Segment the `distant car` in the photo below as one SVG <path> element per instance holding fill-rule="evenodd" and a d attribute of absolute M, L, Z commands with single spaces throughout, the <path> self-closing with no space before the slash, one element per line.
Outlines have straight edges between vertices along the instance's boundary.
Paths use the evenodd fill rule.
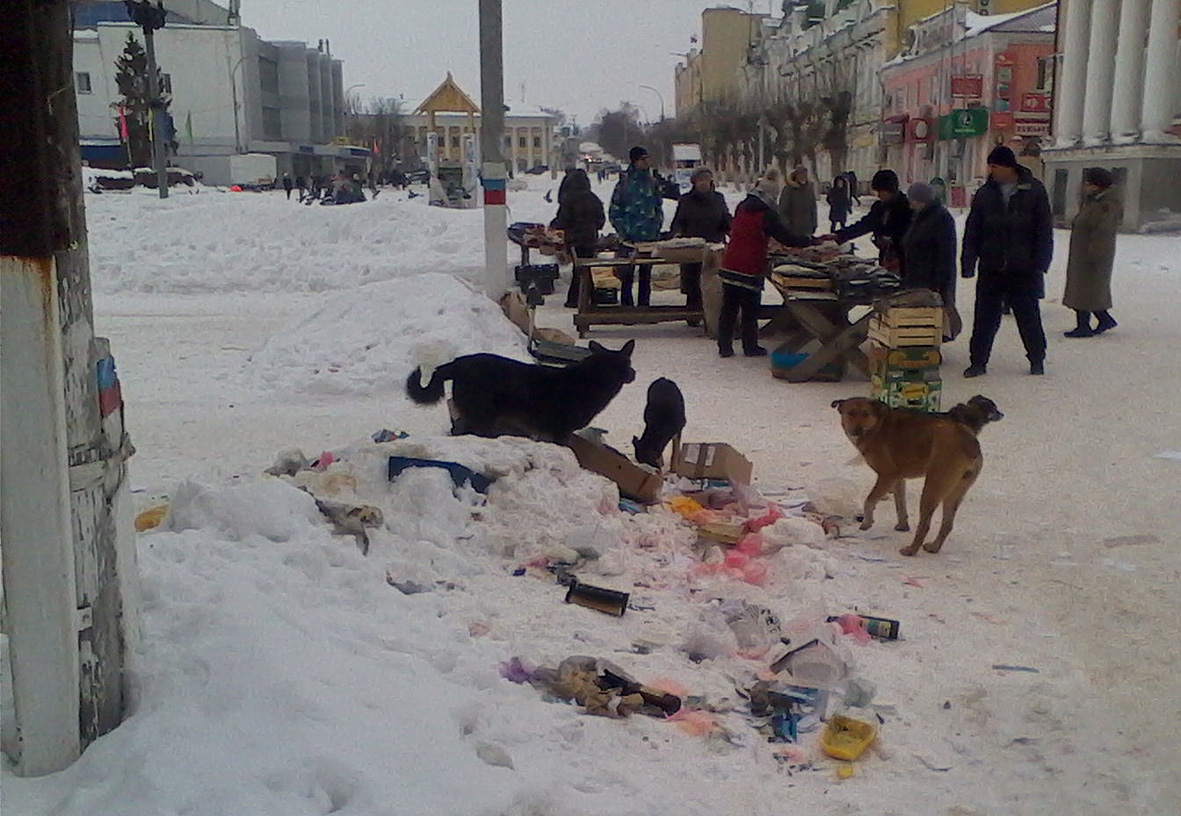
<path fill-rule="evenodd" d="M 621 172 L 621 166 L 617 163 L 612 162 L 608 163 L 604 163 L 599 169 L 606 174 L 617 173 Z"/>
<path fill-rule="evenodd" d="M 420 169 L 406 172 L 406 184 L 424 184 L 429 182 L 430 174 L 428 169 Z"/>
<path fill-rule="evenodd" d="M 537 165 L 525 171 L 526 174 L 535 175 L 540 175 L 544 173 L 549 171 L 548 165 Z"/>

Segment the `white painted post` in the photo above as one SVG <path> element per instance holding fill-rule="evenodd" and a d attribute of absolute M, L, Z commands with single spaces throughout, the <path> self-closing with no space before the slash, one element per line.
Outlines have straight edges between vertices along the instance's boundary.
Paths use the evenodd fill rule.
<path fill-rule="evenodd" d="M 4 307 L 0 325 L 0 489 L 0 532 L 4 591 L 17 726 L 20 734 L 19 772 L 29 777 L 66 769 L 80 755 L 78 621 L 70 507 L 63 357 L 55 262 L 47 258 L 25 258 L 6 255 L 0 258 L 0 301 Z"/>
<path fill-rule="evenodd" d="M 481 87 L 481 146 L 486 276 L 486 294 L 497 301 L 508 291 L 510 283 L 507 253 L 507 203 L 506 196 L 507 176 L 502 153 L 504 124 L 502 8 L 501 0 L 479 0 Z"/>

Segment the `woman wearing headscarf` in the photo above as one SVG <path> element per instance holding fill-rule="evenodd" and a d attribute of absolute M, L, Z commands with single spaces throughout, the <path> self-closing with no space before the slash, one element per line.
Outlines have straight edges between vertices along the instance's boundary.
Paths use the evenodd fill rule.
<path fill-rule="evenodd" d="M 732 218 L 722 194 L 715 191 L 712 171 L 706 167 L 697 167 L 691 175 L 692 190 L 679 198 L 676 211 L 670 226 L 671 233 L 677 237 L 699 237 L 710 243 L 722 243 L 730 232 Z M 686 296 L 686 309 L 691 310 L 702 310 L 701 278 L 702 264 L 698 263 L 681 264 L 681 290 Z"/>
<path fill-rule="evenodd" d="M 595 255 L 599 234 L 606 221 L 603 204 L 591 189 L 590 180 L 585 170 L 577 168 L 569 171 L 562 183 L 563 189 L 559 193 L 559 210 L 549 226 L 564 230 L 565 245 L 573 258 L 589 258 Z M 579 271 L 575 266 L 565 304 L 567 308 L 577 308 L 580 284 Z"/>
<path fill-rule="evenodd" d="M 1123 219 L 1122 201 L 1114 187 L 1114 178 L 1110 172 L 1100 167 L 1091 167 L 1083 170 L 1083 201 L 1072 223 L 1066 284 L 1062 303 L 1076 312 L 1077 328 L 1064 333 L 1067 338 L 1091 337 L 1115 327 L 1117 323 L 1109 311 L 1112 305 L 1111 284 L 1116 242 L 1116 234 Z M 1092 313 L 1098 319 L 1097 326 L 1090 326 Z"/>
<path fill-rule="evenodd" d="M 962 328 L 962 322 L 955 308 L 955 277 L 958 245 L 954 218 L 940 201 L 937 191 L 932 185 L 917 181 L 907 190 L 907 198 L 914 214 L 901 242 L 902 253 L 906 259 L 901 278 L 902 287 L 909 289 L 925 289 L 938 293 L 944 305 L 945 321 L 944 338 L 953 340 Z"/>
<path fill-rule="evenodd" d="M 830 231 L 834 233 L 846 226 L 852 207 L 847 180 L 844 176 L 838 176 L 834 178 L 832 186 L 826 195 L 826 199 L 829 206 L 828 218 L 830 222 Z"/>
<path fill-rule="evenodd" d="M 757 183 L 754 190 L 736 207 L 732 225 L 730 241 L 723 257 L 718 275 L 722 282 L 723 300 L 718 322 L 718 344 L 720 357 L 732 357 L 734 330 L 741 310 L 741 338 L 745 357 L 766 356 L 766 349 L 758 345 L 758 314 L 764 282 L 768 272 L 768 248 L 770 237 L 786 246 L 801 247 L 816 243 L 812 237 L 792 234 L 783 223 L 776 208 L 781 184 L 777 170 L 771 169 Z"/>

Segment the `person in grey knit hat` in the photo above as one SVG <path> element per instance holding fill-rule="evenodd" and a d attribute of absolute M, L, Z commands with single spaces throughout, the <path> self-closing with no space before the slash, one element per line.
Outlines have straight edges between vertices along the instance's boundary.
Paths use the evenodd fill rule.
<path fill-rule="evenodd" d="M 914 214 L 907 230 L 902 239 L 902 248 L 906 262 L 903 268 L 902 283 L 905 288 L 924 288 L 939 293 L 945 305 L 954 306 L 957 239 L 954 218 L 942 204 L 935 188 L 924 182 L 915 182 L 908 188 L 907 197 Z"/>

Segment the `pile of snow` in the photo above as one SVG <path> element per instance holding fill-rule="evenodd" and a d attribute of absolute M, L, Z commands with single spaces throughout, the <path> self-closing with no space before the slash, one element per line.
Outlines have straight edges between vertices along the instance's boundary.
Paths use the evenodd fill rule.
<path fill-rule="evenodd" d="M 454 276 L 430 273 L 367 285 L 334 296 L 305 316 L 270 337 L 263 348 L 248 357 L 243 370 L 250 382 L 270 388 L 325 394 L 372 394 L 403 389 L 405 377 L 415 365 L 436 366 L 463 354 L 490 352 L 527 360 L 524 334 L 506 318 L 498 305 Z"/>
<path fill-rule="evenodd" d="M 272 193 L 225 193 L 201 187 L 181 190 L 150 208 L 143 206 L 139 196 L 89 196 L 87 202 L 92 282 L 100 293 L 137 292 L 195 294 L 246 292 L 318 292 L 340 290 L 374 282 L 399 279 L 429 271 L 447 272 L 475 282 L 482 278 L 484 266 L 481 210 L 453 210 L 426 206 L 424 197 L 407 201 L 404 193 L 388 191 L 371 201 L 345 206 L 302 205 Z"/>

